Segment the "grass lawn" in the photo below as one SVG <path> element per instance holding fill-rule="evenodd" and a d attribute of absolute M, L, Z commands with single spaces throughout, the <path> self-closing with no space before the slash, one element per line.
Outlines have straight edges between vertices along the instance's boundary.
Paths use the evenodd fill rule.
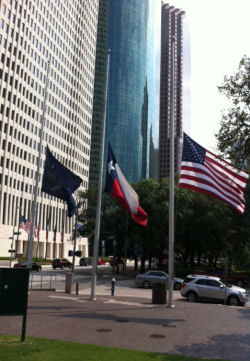
<path fill-rule="evenodd" d="M 153 361 L 204 361 L 204 360 L 197 358 L 156 353 L 137 351 L 89 345 L 77 343 L 67 342 L 37 338 L 27 337 L 24 343 L 20 343 L 20 336 L 6 336 L 0 335 L 0 360 L 5 361 L 76 361 L 80 360 L 85 361 Z M 211 360 L 206 359 L 206 361 L 213 361 Z"/>

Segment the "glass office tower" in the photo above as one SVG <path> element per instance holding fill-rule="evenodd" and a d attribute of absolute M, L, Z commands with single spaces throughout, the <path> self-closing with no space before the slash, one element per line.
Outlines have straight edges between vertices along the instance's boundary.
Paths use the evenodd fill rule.
<path fill-rule="evenodd" d="M 147 54 L 147 80 L 149 92 L 148 103 L 148 124 L 147 139 L 146 174 L 142 173 L 142 178 L 149 178 L 158 179 L 158 164 L 159 142 L 159 114 L 160 92 L 160 62 L 161 40 L 160 41 L 161 33 L 161 1 L 150 0 L 149 3 L 148 29 Z"/>
<path fill-rule="evenodd" d="M 98 28 L 97 31 L 96 56 L 95 69 L 94 94 L 93 99 L 92 130 L 91 143 L 90 164 L 89 175 L 89 184 L 97 186 L 99 177 L 100 167 L 101 142 L 103 131 L 103 124 L 105 103 L 106 77 L 107 55 L 107 44 L 108 22 L 108 18 L 109 0 L 99 0 Z"/>
<path fill-rule="evenodd" d="M 150 168 L 150 159 L 156 159 L 153 155 L 157 153 L 158 143 L 158 122 L 159 100 L 159 78 L 160 60 L 156 53 L 160 46 L 160 14 L 161 4 L 160 0 L 128 0 L 124 1 L 110 0 L 108 12 L 107 35 L 103 26 L 107 12 L 107 7 L 100 6 L 99 19 L 99 25 L 102 18 L 102 26 L 98 26 L 98 38 L 103 40 L 101 44 L 97 44 L 97 64 L 98 62 L 98 46 L 104 47 L 106 35 L 106 49 L 110 49 L 110 64 L 106 124 L 105 153 L 104 162 L 106 162 L 107 141 L 109 140 L 117 160 L 125 176 L 129 182 L 135 182 L 143 178 L 147 178 L 152 174 L 157 174 L 157 160 Z M 101 124 L 100 114 L 95 119 L 95 100 L 94 108 L 90 172 L 90 183 L 97 184 L 97 160 L 95 156 L 99 152 L 100 136 L 99 131 Z M 95 84 L 100 80 L 101 74 L 96 71 Z M 104 92 L 95 88 L 95 96 Z M 101 62 L 105 64 L 105 56 Z M 99 3 L 107 3 L 103 0 Z M 103 16 L 100 15 L 103 8 Z M 159 14 L 158 19 L 155 18 Z"/>

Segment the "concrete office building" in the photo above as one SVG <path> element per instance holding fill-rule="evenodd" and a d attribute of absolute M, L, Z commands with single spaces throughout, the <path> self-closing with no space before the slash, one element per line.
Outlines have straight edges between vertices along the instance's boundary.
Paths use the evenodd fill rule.
<path fill-rule="evenodd" d="M 129 182 L 136 182 L 144 178 L 152 177 L 157 178 L 158 170 L 158 142 L 159 132 L 158 128 L 159 118 L 160 38 L 161 0 L 128 0 L 124 1 L 110 0 L 100 0 L 100 6 L 97 51 L 97 65 L 95 83 L 95 96 L 91 156 L 90 175 L 91 183 L 97 185 L 98 181 L 100 132 L 102 119 L 105 71 L 106 61 L 106 51 L 110 48 L 110 63 L 106 123 L 106 130 L 104 164 L 106 161 L 107 139 L 109 139 L 118 163 L 122 171 Z"/>
<path fill-rule="evenodd" d="M 36 226 L 40 226 L 40 241 L 34 242 L 33 256 L 52 258 L 65 256 L 72 247 L 72 227 L 75 220 L 67 218 L 65 203 L 41 192 L 41 183 L 45 158 L 45 150 L 47 145 L 58 160 L 83 179 L 80 190 L 88 189 L 92 112 L 98 10 L 99 0 L 79 0 L 2 0 L 0 5 L 0 171 L 1 186 L 0 191 L 0 256 L 8 256 L 11 245 L 10 237 L 17 231 L 20 215 L 31 221 L 31 208 L 35 175 L 37 168 L 38 149 L 44 101 L 47 65 L 50 61 L 48 91 L 46 106 L 44 134 L 42 145 L 42 159 L 38 196 Z M 14 237 L 13 246 L 18 254 L 26 256 L 28 235 L 21 229 L 21 234 Z M 77 248 L 87 255 L 87 238 L 77 240 Z M 49 238 L 46 242 L 46 225 L 49 218 Z"/>
<path fill-rule="evenodd" d="M 171 97 L 174 96 L 174 127 L 175 149 L 175 173 L 179 170 L 181 155 L 181 151 L 183 119 L 183 111 L 182 107 L 183 99 L 183 21 L 184 11 L 177 9 L 174 7 L 167 4 L 162 4 L 162 13 L 161 44 L 161 65 L 160 88 L 160 102 L 159 147 L 159 180 L 169 176 L 170 168 L 170 149 L 169 145 L 170 133 L 171 105 Z M 174 94 L 171 94 L 171 63 L 172 57 L 171 44 L 173 35 L 175 38 L 175 55 L 174 78 L 175 85 Z"/>

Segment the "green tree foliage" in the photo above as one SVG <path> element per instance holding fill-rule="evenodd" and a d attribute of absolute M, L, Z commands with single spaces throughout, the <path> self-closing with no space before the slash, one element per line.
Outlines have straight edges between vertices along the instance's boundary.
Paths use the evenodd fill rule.
<path fill-rule="evenodd" d="M 227 205 L 218 200 L 199 193 L 178 187 L 178 179 L 176 175 L 175 186 L 175 250 L 176 262 L 181 266 L 192 266 L 205 260 L 213 267 L 220 257 L 228 257 L 230 262 L 238 266 L 249 261 L 250 253 L 250 229 L 249 225 L 250 201 L 250 186 L 246 190 L 246 211 L 243 216 Z M 140 271 L 144 271 L 145 260 L 149 260 L 149 268 L 153 257 L 160 260 L 168 257 L 168 240 L 169 226 L 168 222 L 169 202 L 169 181 L 166 177 L 160 184 L 151 178 L 132 185 L 140 199 L 140 205 L 148 214 L 148 223 L 146 227 L 142 227 L 133 221 L 127 211 L 107 194 L 103 194 L 101 221 L 100 240 L 114 239 L 116 245 L 113 251 L 116 255 L 124 257 L 132 257 L 136 260 L 139 255 L 142 261 Z M 93 245 L 97 194 L 97 189 L 92 187 L 82 194 L 83 201 L 89 206 L 84 208 L 82 216 L 86 221 L 84 229 L 88 231 L 89 242 Z"/>
<path fill-rule="evenodd" d="M 219 91 L 227 97 L 231 102 L 231 106 L 223 115 L 220 128 L 218 133 L 216 136 L 218 140 L 218 146 L 223 155 L 234 161 L 235 165 L 241 168 L 247 158 L 248 158 L 250 150 L 250 57 L 244 56 L 240 62 L 238 70 L 234 75 L 224 77 L 224 81 L 222 85 L 218 87 Z"/>

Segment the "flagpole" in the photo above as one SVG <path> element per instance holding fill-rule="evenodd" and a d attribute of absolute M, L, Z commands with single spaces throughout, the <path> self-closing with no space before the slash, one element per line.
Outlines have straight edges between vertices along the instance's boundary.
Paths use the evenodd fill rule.
<path fill-rule="evenodd" d="M 102 136 L 100 150 L 101 150 L 100 155 L 99 175 L 98 182 L 98 186 L 97 205 L 96 212 L 95 231 L 94 242 L 93 261 L 92 276 L 91 291 L 91 295 L 90 300 L 96 300 L 95 296 L 95 292 L 97 275 L 97 261 L 99 246 L 100 225 L 101 203 L 102 189 L 103 167 L 104 148 L 105 138 L 106 111 L 107 103 L 108 86 L 109 70 L 110 52 L 110 48 L 107 52 L 107 61 L 106 72 L 105 95 L 104 108 L 103 115 L 103 119 Z"/>
<path fill-rule="evenodd" d="M 72 275 L 74 275 L 75 265 L 75 260 L 76 244 L 77 231 L 78 217 L 78 206 L 79 206 L 77 202 L 77 208 L 75 216 L 75 226 L 73 236 L 73 252 L 72 269 Z"/>
<path fill-rule="evenodd" d="M 172 60 L 171 67 L 171 108 L 170 131 L 170 177 L 169 200 L 169 258 L 168 262 L 169 274 L 169 296 L 168 307 L 173 307 L 173 274 L 174 252 L 174 100 L 175 84 L 174 77 L 175 55 L 175 38 L 173 35 L 171 45 Z"/>
<path fill-rule="evenodd" d="M 35 185 L 33 197 L 31 216 L 31 227 L 30 229 L 29 240 L 27 258 L 27 267 L 31 268 L 32 257 L 32 253 L 34 234 L 34 225 L 36 217 L 37 202 L 38 190 L 39 179 L 40 169 L 41 158 L 42 148 L 43 132 L 44 126 L 44 122 L 47 96 L 48 80 L 50 65 L 50 64 L 51 63 L 47 62 L 47 70 L 45 87 L 45 91 L 43 107 L 42 115 L 41 128 L 40 135 L 39 152 L 37 160 L 37 168 L 35 180 Z"/>
<path fill-rule="evenodd" d="M 53 197 L 50 197 L 50 201 L 49 205 L 47 209 L 48 209 L 48 211 L 46 215 L 46 235 L 45 252 L 45 261 L 47 260 L 47 256 L 48 240 L 48 235 L 50 222 L 51 214 L 51 198 Z"/>

